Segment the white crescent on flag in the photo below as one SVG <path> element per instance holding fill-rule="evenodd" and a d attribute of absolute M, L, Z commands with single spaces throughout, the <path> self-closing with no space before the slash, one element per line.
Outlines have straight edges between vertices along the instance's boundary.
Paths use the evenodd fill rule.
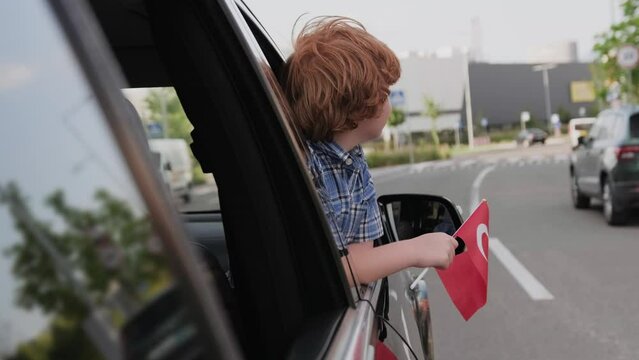
<path fill-rule="evenodd" d="M 487 261 L 487 255 L 486 255 L 483 247 L 483 243 L 482 238 L 483 240 L 483 234 L 486 234 L 487 238 L 489 236 L 488 232 L 488 228 L 486 224 L 482 223 L 478 225 L 476 233 L 476 237 L 477 245 L 481 254 Z"/>

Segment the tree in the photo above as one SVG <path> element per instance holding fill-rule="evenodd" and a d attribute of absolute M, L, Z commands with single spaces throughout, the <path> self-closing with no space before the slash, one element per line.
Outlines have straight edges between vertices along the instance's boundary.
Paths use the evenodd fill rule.
<path fill-rule="evenodd" d="M 405 122 L 405 113 L 402 109 L 393 108 L 390 115 L 388 123 L 389 126 L 394 128 L 400 125 Z"/>
<path fill-rule="evenodd" d="M 639 69 L 634 69 L 630 71 L 621 68 L 617 62 L 617 56 L 618 50 L 621 46 L 626 44 L 635 45 L 639 44 L 639 0 L 625 0 L 622 4 L 623 17 L 621 21 L 612 25 L 609 30 L 596 36 L 596 42 L 593 48 L 596 55 L 596 60 L 592 70 L 597 95 L 601 101 L 605 101 L 608 89 L 614 86 L 619 85 L 621 94 L 630 100 L 637 99 L 637 92 L 639 81 Z"/>
<path fill-rule="evenodd" d="M 4 291 L 16 291 L 16 305 L 28 310 L 37 308 L 51 318 L 49 327 L 31 340 L 21 344 L 13 358 L 20 359 L 42 358 L 36 354 L 49 354 L 43 358 L 69 358 L 68 354 L 94 354 L 95 350 L 83 331 L 83 325 L 89 314 L 99 308 L 114 310 L 107 326 L 117 328 L 122 318 L 127 318 L 159 290 L 170 278 L 164 258 L 154 246 L 150 222 L 146 214 L 136 214 L 126 201 L 118 199 L 104 190 L 97 190 L 94 196 L 95 206 L 90 209 L 70 206 L 62 191 L 56 191 L 47 197 L 45 204 L 52 210 L 56 217 L 48 222 L 36 218 L 17 185 L 11 183 L 0 187 L 0 204 L 6 204 L 12 215 L 17 232 L 21 234 L 21 241 L 4 250 L 4 254 L 13 260 L 12 269 L 13 276 L 18 280 L 16 289 L 4 289 Z M 111 263 L 103 257 L 105 244 L 120 254 Z"/>
<path fill-rule="evenodd" d="M 187 118 L 185 114 L 175 90 L 171 88 L 158 88 L 150 91 L 145 99 L 150 115 L 148 121 L 155 122 L 161 124 L 166 127 L 165 132 L 167 138 L 179 138 L 184 139 L 188 143 L 192 142 L 190 133 L 194 128 Z"/>
<path fill-rule="evenodd" d="M 150 91 L 145 99 L 150 115 L 148 121 L 162 124 L 167 138 L 183 138 L 189 145 L 192 141 L 190 133 L 194 128 L 186 116 L 174 88 L 158 88 Z M 193 164 L 193 182 L 197 184 L 205 183 L 205 178 L 201 166 L 193 154 L 190 154 Z"/>
<path fill-rule="evenodd" d="M 559 117 L 562 124 L 568 124 L 568 123 L 573 117 L 572 113 L 567 109 L 562 106 L 559 106 L 556 111 L 556 113 Z"/>
<path fill-rule="evenodd" d="M 431 97 L 426 96 L 424 99 L 424 103 L 425 109 L 424 115 L 431 119 L 431 124 L 430 133 L 435 146 L 438 150 L 440 143 L 438 133 L 437 120 L 441 114 L 441 108 L 439 104 L 435 102 L 435 100 Z"/>
<path fill-rule="evenodd" d="M 393 129 L 393 136 L 394 140 L 395 148 L 397 148 L 399 144 L 399 138 L 398 133 L 396 128 L 403 123 L 404 123 L 406 118 L 405 113 L 402 109 L 393 108 L 389 117 L 388 126 Z"/>

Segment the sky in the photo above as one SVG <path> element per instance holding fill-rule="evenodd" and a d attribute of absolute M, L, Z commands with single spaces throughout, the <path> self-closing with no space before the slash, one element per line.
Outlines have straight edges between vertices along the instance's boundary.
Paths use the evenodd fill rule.
<path fill-rule="evenodd" d="M 291 31 L 296 20 L 300 15 L 307 14 L 301 19 L 309 19 L 314 16 L 329 15 L 349 16 L 363 23 L 370 32 L 382 40 L 401 56 L 411 51 L 432 51 L 448 46 L 469 47 L 471 33 L 471 19 L 478 18 L 480 23 L 483 60 L 490 62 L 526 62 L 531 48 L 566 41 L 577 41 L 579 61 L 592 61 L 592 49 L 595 35 L 608 29 L 613 19 L 617 20 L 621 17 L 620 0 L 445 0 L 441 1 L 425 0 L 395 0 L 391 1 L 365 0 L 244 0 L 284 52 L 290 49 Z"/>

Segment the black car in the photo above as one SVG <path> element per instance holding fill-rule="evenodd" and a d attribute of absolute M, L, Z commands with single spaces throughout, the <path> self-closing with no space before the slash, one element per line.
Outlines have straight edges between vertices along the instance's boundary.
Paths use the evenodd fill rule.
<path fill-rule="evenodd" d="M 606 221 L 613 226 L 627 222 L 631 208 L 639 206 L 639 108 L 635 106 L 622 106 L 618 108 L 606 110 L 599 114 L 587 137 L 580 137 L 578 147 L 573 150 L 570 163 L 571 185 L 571 191 L 573 203 L 576 208 L 589 208 L 591 198 L 601 199 L 603 203 L 603 211 Z"/>
<path fill-rule="evenodd" d="M 370 284 L 358 284 L 354 271 L 346 271 L 307 171 L 298 133 L 289 121 L 277 76 L 285 59 L 244 3 L 227 0 L 90 0 L 31 0 L 0 3 L 0 117 L 4 123 L 0 136 L 0 263 L 0 357 L 12 359 L 35 358 L 78 359 L 282 359 L 371 359 L 380 339 L 396 354 L 431 360 L 433 354 L 429 304 L 425 281 L 410 289 L 415 273 L 409 269 Z M 123 94 L 123 89 L 173 87 L 192 129 L 190 147 L 203 172 L 214 176 L 215 191 L 194 191 L 189 207 L 201 200 L 212 207 L 182 213 L 150 152 L 141 116 Z M 402 231 L 432 232 L 442 222 L 453 231 L 463 221 L 452 202 L 437 196 L 412 195 L 379 198 L 386 234 L 398 234 L 395 224 L 403 225 Z M 380 244 L 399 240 L 390 235 L 376 240 Z"/>
<path fill-rule="evenodd" d="M 540 129 L 536 128 L 526 129 L 521 131 L 518 135 L 516 141 L 518 145 L 528 146 L 536 144 L 536 143 L 545 144 L 548 134 L 544 131 Z"/>

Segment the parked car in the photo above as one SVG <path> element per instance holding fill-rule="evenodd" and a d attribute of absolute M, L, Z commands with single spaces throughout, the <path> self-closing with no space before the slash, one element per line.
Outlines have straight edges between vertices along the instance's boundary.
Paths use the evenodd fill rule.
<path fill-rule="evenodd" d="M 163 178 L 171 191 L 173 195 L 180 197 L 186 202 L 190 202 L 193 177 L 193 163 L 191 159 L 186 141 L 182 139 L 176 139 L 162 138 L 160 139 L 149 139 L 148 142 L 151 151 L 159 154 L 160 161 L 159 165 Z"/>
<path fill-rule="evenodd" d="M 409 269 L 370 284 L 358 284 L 356 273 L 345 270 L 335 243 L 308 173 L 296 129 L 288 120 L 276 75 L 285 59 L 244 3 L 227 0 L 172 0 L 126 1 L 33 0 L 1 3 L 0 118 L 5 119 L 0 137 L 0 270 L 0 321 L 3 331 L 0 354 L 3 358 L 126 359 L 272 359 L 373 359 L 380 339 L 396 354 L 431 360 L 433 354 L 429 304 L 426 282 L 408 289 L 415 276 Z M 149 147 L 140 118 L 122 94 L 122 88 L 174 87 L 193 127 L 191 148 L 205 173 L 212 173 L 218 188 L 220 210 L 179 214 Z M 379 198 L 386 235 L 376 242 L 400 241 L 399 233 L 434 231 L 441 222 L 451 232 L 463 222 L 453 203 L 438 196 L 410 195 L 399 198 Z M 411 208 L 412 218 L 400 209 Z"/>
<path fill-rule="evenodd" d="M 521 131 L 518 135 L 516 141 L 518 145 L 529 146 L 533 145 L 537 143 L 545 144 L 548 134 L 544 131 L 540 129 L 536 128 L 526 129 Z"/>
<path fill-rule="evenodd" d="M 579 146 L 573 150 L 570 163 L 571 185 L 571 191 L 573 203 L 576 208 L 589 208 L 591 198 L 601 199 L 603 203 L 603 211 L 606 221 L 613 226 L 625 223 L 632 208 L 639 206 L 639 107 L 627 105 L 601 112 L 598 116 L 588 135 L 578 139 Z"/>
<path fill-rule="evenodd" d="M 579 137 L 586 136 L 590 130 L 596 119 L 597 118 L 591 117 L 587 117 L 583 118 L 575 118 L 570 120 L 568 124 L 568 133 L 570 142 L 573 149 L 579 145 L 578 141 Z"/>

